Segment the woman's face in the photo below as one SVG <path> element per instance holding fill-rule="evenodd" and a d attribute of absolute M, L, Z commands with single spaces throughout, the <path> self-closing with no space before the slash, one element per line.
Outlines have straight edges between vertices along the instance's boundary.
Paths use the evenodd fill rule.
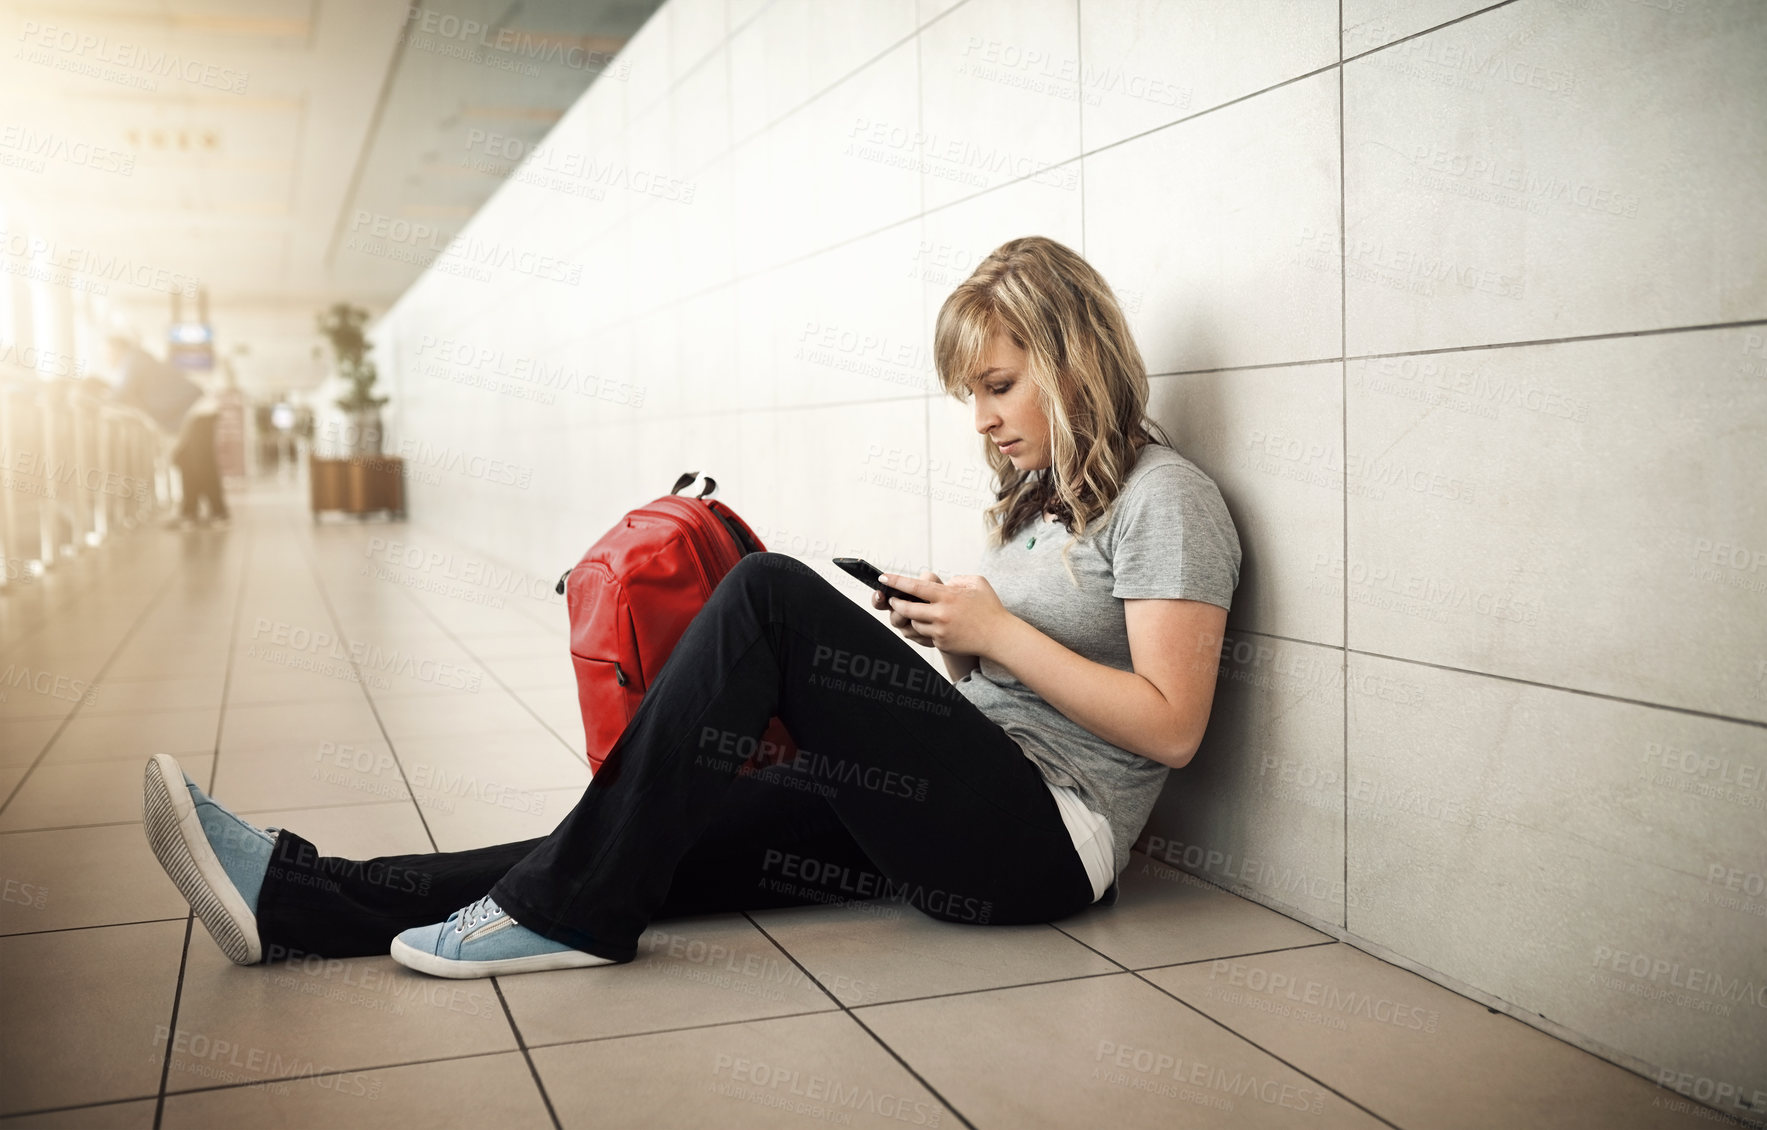
<path fill-rule="evenodd" d="M 973 381 L 975 429 L 997 444 L 1011 444 L 1002 450 L 1019 470 L 1034 470 L 1050 466 L 1049 423 L 1038 402 L 1037 390 L 1028 373 L 1026 351 L 1015 344 L 1005 330 L 995 330 L 981 358 L 982 373 Z"/>

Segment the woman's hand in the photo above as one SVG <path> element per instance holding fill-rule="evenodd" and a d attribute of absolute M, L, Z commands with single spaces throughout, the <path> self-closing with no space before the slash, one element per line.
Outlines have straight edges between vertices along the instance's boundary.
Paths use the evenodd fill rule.
<path fill-rule="evenodd" d="M 905 638 L 924 647 L 935 647 L 934 641 L 916 630 L 911 620 L 893 609 L 886 594 L 878 590 L 873 590 L 871 596 L 872 607 L 890 612 L 890 622 L 893 627 L 901 631 Z M 941 583 L 937 574 L 929 570 L 925 570 L 920 573 L 920 579 Z M 898 585 L 892 585 L 904 591 L 908 590 Z"/>
<path fill-rule="evenodd" d="M 917 579 L 889 573 L 879 578 L 887 585 L 923 599 L 923 603 L 895 598 L 878 605 L 884 594 L 874 592 L 874 606 L 891 608 L 891 624 L 902 630 L 907 638 L 934 646 L 944 652 L 988 657 L 1001 628 L 1012 618 L 985 577 L 978 575 L 959 575 L 944 583 L 928 570 Z"/>

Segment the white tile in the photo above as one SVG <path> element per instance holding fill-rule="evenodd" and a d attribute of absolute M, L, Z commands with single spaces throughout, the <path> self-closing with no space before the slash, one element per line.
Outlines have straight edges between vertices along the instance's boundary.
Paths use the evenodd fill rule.
<path fill-rule="evenodd" d="M 988 461 L 987 440 L 975 430 L 973 399 L 966 404 L 939 393 L 925 400 L 927 465 L 931 535 L 930 558 L 933 570 L 941 575 L 977 573 L 988 537 L 984 520 L 985 510 L 994 503 L 997 478 Z M 882 561 L 873 561 L 887 570 Z"/>
<path fill-rule="evenodd" d="M 690 81 L 689 72 L 708 67 L 708 56 L 713 55 L 728 33 L 726 3 L 722 0 L 676 0 L 662 8 L 662 16 L 671 22 L 669 42 L 672 70 L 678 82 Z"/>
<path fill-rule="evenodd" d="M 1515 3 L 1350 62 L 1344 68 L 1347 349 L 1351 355 L 1703 324 L 1762 317 L 1767 311 L 1767 275 L 1755 250 L 1767 240 L 1767 221 L 1755 204 L 1751 141 L 1760 137 L 1758 107 L 1767 97 L 1767 8 L 1731 2 L 1679 13 L 1642 2 L 1606 6 Z"/>
<path fill-rule="evenodd" d="M 1339 5 L 1333 0 L 1217 0 L 1200 4 L 1183 0 L 1085 0 L 1080 5 L 1081 55 L 1077 69 L 1068 59 L 1061 62 L 1078 76 L 1085 148 L 1090 151 L 1337 62 Z"/>
<path fill-rule="evenodd" d="M 1767 1028 L 1760 1023 L 1759 988 L 1767 979 L 1762 943 L 1761 861 L 1767 858 L 1767 736 L 1761 728 L 1409 663 L 1352 654 L 1349 735 L 1348 878 L 1368 899 L 1350 909 L 1350 928 L 1361 936 L 1644 1062 L 1739 1086 L 1745 1095 L 1767 1088 Z"/>
<path fill-rule="evenodd" d="M 921 289 L 914 268 L 919 240 L 918 223 L 908 222 L 777 270 L 779 289 L 771 316 L 777 408 L 794 408 L 805 405 L 899 398 L 922 394 L 932 387 L 930 342 L 924 332 Z M 843 437 L 848 444 L 863 443 L 863 434 Z"/>
<path fill-rule="evenodd" d="M 923 164 L 922 185 L 926 207 L 936 207 L 1021 178 L 1032 177 L 1047 185 L 1077 192 L 1079 185 L 1080 121 L 1076 0 L 970 0 L 920 33 L 921 117 L 918 134 L 910 122 L 873 122 L 855 138 L 878 160 L 911 159 Z"/>
<path fill-rule="evenodd" d="M 1150 412 L 1174 440 L 1177 450 L 1215 480 L 1228 507 L 1240 541 L 1242 558 L 1230 625 L 1236 629 L 1336 645 L 1343 644 L 1342 563 L 1344 542 L 1342 448 L 1342 364 L 1331 363 L 1152 378 Z"/>
<path fill-rule="evenodd" d="M 712 50 L 703 54 L 669 96 L 672 109 L 672 154 L 668 170 L 657 170 L 679 179 L 687 178 L 730 149 L 731 139 L 729 104 L 729 55 L 721 50 Z M 678 31 L 688 26 L 690 21 L 669 7 L 676 20 Z M 700 12 L 696 17 L 702 25 L 709 23 Z M 697 0 L 703 5 L 709 0 Z"/>
<path fill-rule="evenodd" d="M 1342 44 L 1344 57 L 1348 58 L 1447 22 L 1492 5 L 1492 0 L 1345 0 L 1342 13 Z"/>
<path fill-rule="evenodd" d="M 938 311 L 957 286 L 966 280 L 988 255 L 1008 240 L 1031 235 L 1043 236 L 1081 252 L 1084 248 L 1080 193 L 1055 179 L 1034 177 L 1009 184 L 926 214 L 922 219 L 920 237 L 912 268 L 922 284 L 925 310 L 919 342 L 931 354 Z M 1119 301 L 1127 311 L 1137 306 L 1137 295 L 1118 292 Z"/>
<path fill-rule="evenodd" d="M 1278 908 L 1292 908 L 1313 919 L 1342 925 L 1346 907 L 1366 902 L 1366 893 L 1346 884 L 1343 867 L 1344 745 L 1344 685 L 1342 651 L 1243 632 L 1229 632 L 1223 644 L 1223 661 L 1212 712 L 1202 745 L 1187 767 L 1172 771 L 1139 844 L 1154 861 L 1198 874 L 1204 879 Z"/>
<path fill-rule="evenodd" d="M 1760 394 L 1761 335 L 1752 330 L 1717 330 L 1358 362 L 1349 364 L 1349 639 L 1360 650 L 1759 720 L 1767 718 L 1767 683 L 1760 627 L 1767 614 L 1767 513 L 1741 484 L 1767 480 L 1767 399 Z"/>
<path fill-rule="evenodd" d="M 624 85 L 629 114 L 635 117 L 642 114 L 664 96 L 678 76 L 672 64 L 674 23 L 663 10 L 652 9 L 649 16 L 621 48 L 619 60 L 626 65 Z"/>
<path fill-rule="evenodd" d="M 837 574 L 829 559 L 835 556 L 861 556 L 888 570 L 892 564 L 926 561 L 925 527 L 928 455 L 924 446 L 921 403 L 917 398 L 876 404 L 801 409 L 784 416 L 778 453 L 782 474 L 776 524 L 769 525 L 781 535 L 768 541 L 788 547 L 804 545 L 804 558 L 831 576 Z"/>
<path fill-rule="evenodd" d="M 913 0 L 776 0 L 734 33 L 730 43 L 733 123 L 736 141 L 746 139 L 909 35 L 916 24 Z"/>
<path fill-rule="evenodd" d="M 1087 257 L 1118 293 L 1139 293 L 1143 300 L 1130 322 L 1150 373 L 1339 357 L 1341 331 L 1337 259 L 1339 202 L 1336 76 L 1326 72 L 1101 152 L 1084 160 Z"/>
<path fill-rule="evenodd" d="M 748 269 L 763 269 L 914 217 L 923 208 L 914 134 L 920 129 L 915 90 L 916 59 L 914 42 L 907 40 L 772 128 L 767 138 L 769 169 L 764 199 L 741 198 L 744 226 L 754 223 L 754 232 L 738 231 L 737 258 Z"/>

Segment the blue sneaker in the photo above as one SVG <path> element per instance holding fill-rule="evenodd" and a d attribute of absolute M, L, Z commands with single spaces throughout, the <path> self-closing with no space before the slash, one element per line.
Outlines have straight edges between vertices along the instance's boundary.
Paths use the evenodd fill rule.
<path fill-rule="evenodd" d="M 149 760 L 144 774 L 143 825 L 153 852 L 216 943 L 234 963 L 249 965 L 263 960 L 254 911 L 275 843 L 274 829 L 264 830 L 245 822 L 205 795 L 171 755 L 159 754 Z"/>
<path fill-rule="evenodd" d="M 443 923 L 409 929 L 399 934 L 391 944 L 390 953 L 393 959 L 406 967 L 436 976 L 461 979 L 610 964 L 616 963 L 547 938 L 519 924 L 488 895 L 452 914 Z"/>

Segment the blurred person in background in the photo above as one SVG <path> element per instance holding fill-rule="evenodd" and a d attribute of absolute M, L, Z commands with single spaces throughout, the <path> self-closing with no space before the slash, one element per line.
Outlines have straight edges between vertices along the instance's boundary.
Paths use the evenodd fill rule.
<path fill-rule="evenodd" d="M 179 471 L 182 483 L 181 516 L 170 524 L 176 528 L 188 528 L 201 520 L 199 501 L 207 498 L 208 520 L 217 524 L 228 522 L 230 515 L 224 499 L 215 451 L 215 423 L 219 404 L 212 390 L 192 379 L 184 371 L 154 356 L 125 334 L 117 333 L 107 338 L 107 361 L 115 376 L 115 399 L 149 416 L 173 444 L 171 459 Z"/>
<path fill-rule="evenodd" d="M 223 492 L 215 442 L 219 402 L 214 390 L 204 385 L 184 416 L 173 452 L 173 462 L 178 467 L 182 482 L 182 500 L 179 524 L 186 527 L 203 521 L 198 505 L 206 501 L 208 521 L 216 525 L 226 524 L 230 517 Z"/>

